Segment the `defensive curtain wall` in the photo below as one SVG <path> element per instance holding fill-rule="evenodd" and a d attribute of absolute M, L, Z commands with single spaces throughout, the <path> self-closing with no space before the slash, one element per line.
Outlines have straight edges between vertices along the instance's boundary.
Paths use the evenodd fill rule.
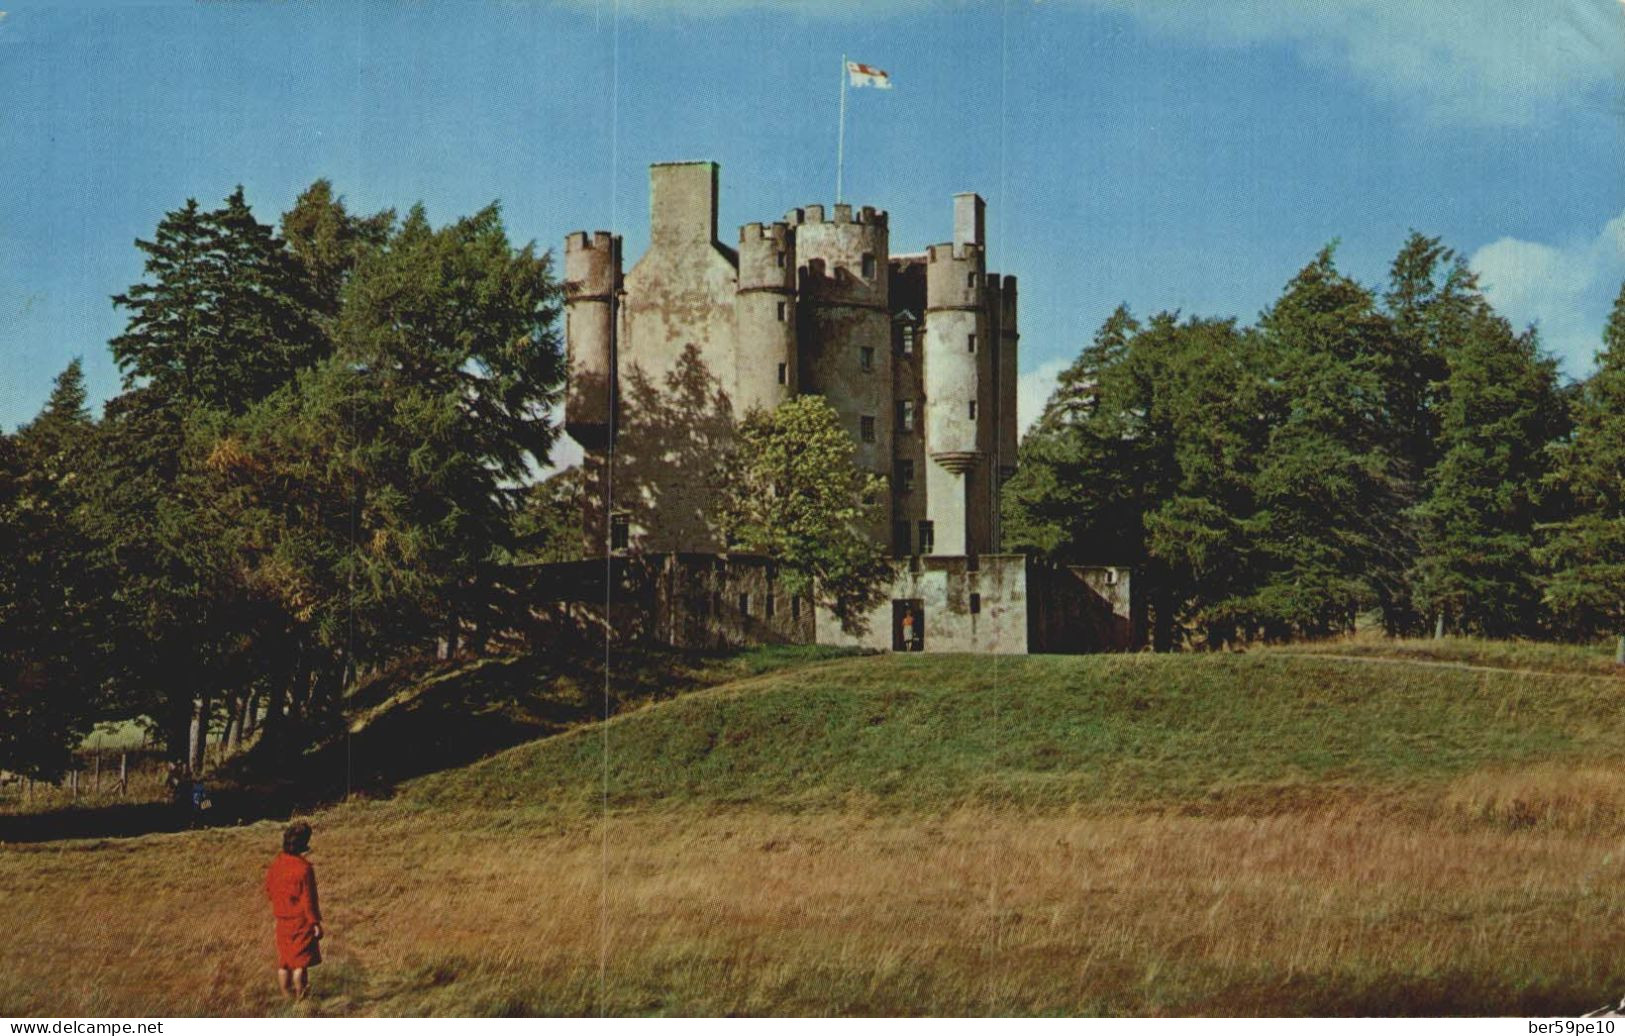
<path fill-rule="evenodd" d="M 683 648 L 709 649 L 770 643 L 795 644 L 823 643 L 883 650 L 911 650 L 902 640 L 901 610 L 913 612 L 918 639 L 911 649 L 934 652 L 1022 653 L 1133 650 L 1143 646 L 1143 608 L 1126 568 L 1055 566 L 1022 555 L 930 556 L 899 560 L 888 594 L 855 631 L 844 627 L 828 609 L 814 607 L 811 596 L 791 597 L 780 586 L 775 565 L 764 557 L 693 553 L 626 555 L 533 567 L 530 588 L 531 624 L 527 634 L 538 648 L 570 641 L 601 646 L 606 633 L 614 644 L 658 643 Z"/>

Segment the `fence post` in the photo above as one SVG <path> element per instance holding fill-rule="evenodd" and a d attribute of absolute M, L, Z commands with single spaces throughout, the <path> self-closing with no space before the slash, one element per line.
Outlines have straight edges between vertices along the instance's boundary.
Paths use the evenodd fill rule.
<path fill-rule="evenodd" d="M 77 802 L 79 790 L 79 770 L 70 770 L 68 783 L 70 788 L 72 801 Z"/>
<path fill-rule="evenodd" d="M 121 796 L 127 793 L 127 752 L 121 752 L 120 757 L 118 787 L 118 791 Z"/>
<path fill-rule="evenodd" d="M 100 789 L 100 775 L 101 767 L 99 749 L 93 752 L 93 791 L 99 795 Z"/>

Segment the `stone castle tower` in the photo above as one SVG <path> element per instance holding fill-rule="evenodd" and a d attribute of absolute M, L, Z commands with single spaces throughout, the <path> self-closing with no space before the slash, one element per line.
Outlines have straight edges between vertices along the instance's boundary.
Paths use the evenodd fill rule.
<path fill-rule="evenodd" d="M 782 222 L 741 226 L 736 250 L 717 240 L 718 166 L 706 161 L 651 166 L 650 248 L 623 276 L 620 239 L 604 232 L 569 234 L 565 247 L 567 375 L 566 430 L 585 449 L 588 554 L 602 555 L 606 533 L 613 549 L 652 553 L 710 553 L 720 549 L 710 512 L 717 463 L 736 423 L 753 407 L 771 408 L 795 393 L 819 393 L 831 403 L 858 446 L 856 461 L 891 482 L 883 523 L 874 530 L 898 556 L 972 556 L 1000 551 L 997 493 L 1016 465 L 1017 320 L 1015 279 L 986 271 L 985 204 L 975 193 L 953 198 L 953 238 L 917 254 L 891 255 L 887 213 L 843 204 L 792 209 Z"/>

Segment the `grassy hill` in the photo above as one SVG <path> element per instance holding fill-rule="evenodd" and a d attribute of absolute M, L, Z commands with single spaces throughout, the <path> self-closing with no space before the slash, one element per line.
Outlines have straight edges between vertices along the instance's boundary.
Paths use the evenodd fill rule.
<path fill-rule="evenodd" d="M 611 808 L 748 806 L 789 810 L 838 809 L 933 811 L 965 805 L 1100 811 L 1153 808 L 1198 813 L 1271 812 L 1342 790 L 1370 797 L 1437 792 L 1465 775 L 1553 762 L 1609 764 L 1625 731 L 1625 682 L 1614 677 L 1411 665 L 1373 667 L 1367 659 L 1262 651 L 1244 655 L 979 658 L 888 654 L 777 672 L 685 696 L 413 783 L 406 797 L 433 806 L 523 807 L 579 815 L 601 808 L 606 790 Z M 1534 805 L 1548 822 L 1574 823 L 1551 802 Z"/>
<path fill-rule="evenodd" d="M 404 783 L 391 801 L 358 801 L 316 813 L 316 862 L 331 934 L 310 1011 L 322 1014 L 1162 1014 L 1531 1014 L 1587 1010 L 1625 991 L 1621 822 L 1625 817 L 1625 764 L 1616 759 L 1625 682 L 1578 648 L 1532 659 L 1529 646 L 1444 643 L 1221 655 L 993 658 L 961 656 L 790 657 L 729 662 L 731 682 L 673 697 L 626 695 L 627 712 Z M 0 923 L 22 934 L 0 993 L 0 1014 L 278 1013 L 258 881 L 278 841 L 277 824 L 0 849 Z M 426 682 L 381 689 L 355 718 L 366 730 L 397 722 L 390 702 L 426 704 L 449 692 Z M 450 700 L 481 699 L 476 669 Z"/>

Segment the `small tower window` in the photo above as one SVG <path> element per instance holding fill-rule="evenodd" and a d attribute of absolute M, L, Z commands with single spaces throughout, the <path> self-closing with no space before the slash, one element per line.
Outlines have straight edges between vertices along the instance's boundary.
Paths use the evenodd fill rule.
<path fill-rule="evenodd" d="M 860 347 L 860 365 L 862 370 L 866 372 L 870 372 L 874 369 L 875 351 L 874 347 Z"/>
<path fill-rule="evenodd" d="M 740 614 L 748 616 L 749 612 L 750 596 L 748 592 L 738 594 L 738 609 Z"/>
<path fill-rule="evenodd" d="M 913 400 L 900 400 L 895 403 L 896 415 L 895 422 L 898 430 L 904 433 L 913 432 L 915 423 L 915 405 Z"/>
<path fill-rule="evenodd" d="M 909 491 L 914 487 L 914 466 L 912 460 L 905 460 L 896 461 L 896 483 L 898 491 Z"/>
<path fill-rule="evenodd" d="M 614 517 L 611 524 L 611 547 L 615 550 L 626 550 L 629 546 L 629 519 L 625 517 Z"/>
<path fill-rule="evenodd" d="M 866 443 L 874 443 L 876 440 L 876 421 L 874 416 L 862 416 L 860 419 L 860 428 L 862 441 Z"/>
<path fill-rule="evenodd" d="M 934 523 L 928 520 L 918 521 L 918 536 L 919 552 L 923 555 L 928 555 L 934 552 Z"/>
<path fill-rule="evenodd" d="M 967 277 L 967 287 L 974 289 L 977 285 L 977 274 L 974 272 L 970 272 Z"/>
<path fill-rule="evenodd" d="M 968 335 L 968 351 L 974 354 L 977 350 L 977 336 L 973 333 Z"/>
<path fill-rule="evenodd" d="M 977 415 L 977 401 L 971 399 L 968 406 L 969 418 L 972 420 L 976 419 Z"/>
<path fill-rule="evenodd" d="M 777 302 L 777 319 L 781 322 L 787 321 L 788 304 L 783 301 Z"/>
<path fill-rule="evenodd" d="M 786 256 L 784 252 L 775 252 L 776 266 L 779 268 L 784 268 L 786 264 Z"/>
<path fill-rule="evenodd" d="M 912 324 L 903 324 L 901 331 L 901 351 L 904 356 L 913 356 L 915 349 L 916 327 Z"/>
<path fill-rule="evenodd" d="M 979 614 L 981 609 L 981 598 L 979 593 L 971 593 L 969 596 L 969 610 L 971 614 Z"/>
<path fill-rule="evenodd" d="M 765 595 L 765 614 L 767 618 L 773 618 L 775 614 L 775 596 L 770 592 Z"/>
<path fill-rule="evenodd" d="M 1116 569 L 1112 568 L 1107 568 L 1105 574 L 1105 585 L 1111 586 L 1116 584 L 1118 580 L 1118 574 Z"/>
<path fill-rule="evenodd" d="M 800 617 L 800 597 L 791 596 L 791 618 L 797 621 Z"/>
<path fill-rule="evenodd" d="M 907 557 L 910 553 L 911 542 L 909 521 L 897 521 L 893 523 L 893 555 L 899 557 Z"/>
<path fill-rule="evenodd" d="M 876 267 L 875 256 L 871 253 L 864 253 L 861 258 L 861 265 L 862 277 L 867 280 L 872 280 L 875 276 Z"/>
<path fill-rule="evenodd" d="M 777 366 L 777 379 L 779 385 L 787 385 L 787 372 L 788 364 L 780 362 Z"/>

